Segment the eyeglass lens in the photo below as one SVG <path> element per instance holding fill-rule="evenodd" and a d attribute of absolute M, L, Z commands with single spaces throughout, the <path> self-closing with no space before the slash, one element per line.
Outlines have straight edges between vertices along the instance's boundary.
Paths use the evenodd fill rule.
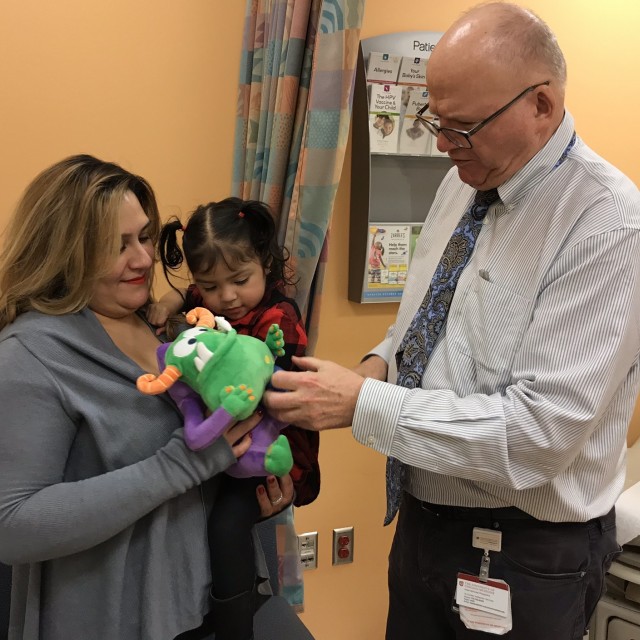
<path fill-rule="evenodd" d="M 440 128 L 434 123 L 423 115 L 418 119 L 432 135 L 437 138 L 440 133 L 441 132 L 450 142 L 459 147 L 466 148 L 470 148 L 470 141 L 463 134 L 451 129 L 444 128 Z"/>

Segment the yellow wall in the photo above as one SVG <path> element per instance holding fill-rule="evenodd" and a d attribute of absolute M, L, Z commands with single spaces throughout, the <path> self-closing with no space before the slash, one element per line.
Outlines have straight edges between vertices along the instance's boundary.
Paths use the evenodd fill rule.
<path fill-rule="evenodd" d="M 5 222 L 26 183 L 42 168 L 71 153 L 88 152 L 120 163 L 148 178 L 156 190 L 163 215 L 189 211 L 196 203 L 228 195 L 239 57 L 245 3 L 241 0 L 137 0 L 39 2 L 24 0 L 3 5 L 0 37 L 0 226 Z M 319 640 L 375 640 L 382 637 L 386 608 L 386 558 L 393 530 L 380 526 L 384 509 L 384 459 L 355 443 L 347 430 L 323 434 L 321 460 L 323 471 L 322 493 L 317 502 L 296 512 L 298 531 L 320 531 L 319 570 L 306 572 L 306 612 L 301 616 Z M 640 96 L 637 79 L 639 6 L 634 0 L 599 3 L 574 0 L 532 0 L 527 4 L 553 25 L 569 63 L 568 104 L 576 119 L 580 136 L 640 184 L 637 156 L 636 109 Z M 346 284 L 350 171 L 347 164 L 336 204 L 317 356 L 333 358 L 346 365 L 354 364 L 392 322 L 396 305 L 358 305 L 347 301 Z M 362 37 L 403 30 L 443 30 L 470 3 L 460 0 L 439 3 L 367 0 Z M 331 567 L 330 529 L 349 525 L 356 526 L 355 564 Z"/>
<path fill-rule="evenodd" d="M 229 195 L 236 95 L 245 3 L 239 0 L 191 0 L 179 3 L 173 0 L 43 1 L 3 2 L 0 24 L 0 220 L 2 226 L 27 183 L 39 170 L 68 155 L 85 152 L 116 162 L 148 179 L 157 192 L 163 214 L 186 212 L 200 202 Z"/>

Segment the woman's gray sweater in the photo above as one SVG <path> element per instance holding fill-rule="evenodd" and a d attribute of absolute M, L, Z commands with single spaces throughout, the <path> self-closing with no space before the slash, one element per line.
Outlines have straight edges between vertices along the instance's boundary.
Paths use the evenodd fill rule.
<path fill-rule="evenodd" d="M 78 638 L 97 640 L 170 640 L 183 631 L 199 625 L 207 608 L 210 574 L 205 521 L 218 484 L 216 480 L 200 485 L 235 461 L 232 450 L 223 438 L 202 452 L 192 452 L 183 444 L 181 415 L 167 396 L 143 396 L 134 385 L 142 369 L 117 349 L 93 313 L 88 311 L 56 317 L 29 311 L 0 332 L 0 561 L 14 565 L 10 633 L 10 640 L 70 640 Z"/>

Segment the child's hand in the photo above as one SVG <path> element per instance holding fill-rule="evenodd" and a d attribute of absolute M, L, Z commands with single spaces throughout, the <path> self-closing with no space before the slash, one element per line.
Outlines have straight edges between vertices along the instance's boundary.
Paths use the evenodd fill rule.
<path fill-rule="evenodd" d="M 151 304 L 147 309 L 146 314 L 149 323 L 155 326 L 164 327 L 170 314 L 170 310 L 161 302 Z"/>

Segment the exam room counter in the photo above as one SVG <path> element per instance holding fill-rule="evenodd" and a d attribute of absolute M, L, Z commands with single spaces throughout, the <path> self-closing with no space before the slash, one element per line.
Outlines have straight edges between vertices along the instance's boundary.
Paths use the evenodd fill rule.
<path fill-rule="evenodd" d="M 627 471 L 624 491 L 616 504 L 616 509 L 619 541 L 623 546 L 623 553 L 611 566 L 607 580 L 607 592 L 600 600 L 590 626 L 589 640 L 640 640 L 640 437 L 628 448 Z"/>

